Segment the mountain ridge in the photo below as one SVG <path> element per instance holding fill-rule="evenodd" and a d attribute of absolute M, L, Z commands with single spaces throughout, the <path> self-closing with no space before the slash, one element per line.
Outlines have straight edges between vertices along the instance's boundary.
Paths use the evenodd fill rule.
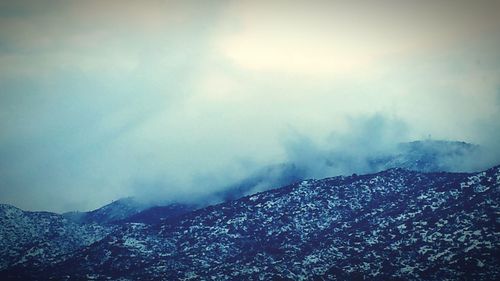
<path fill-rule="evenodd" d="M 88 278 L 87 274 L 99 279 L 144 280 L 150 279 L 193 280 L 214 278 L 218 280 L 260 280 L 277 279 L 308 280 L 350 280 L 354 278 L 369 280 L 454 280 L 458 279 L 493 280 L 500 277 L 498 252 L 500 243 L 499 220 L 500 165 L 478 173 L 423 173 L 394 168 L 374 174 L 331 177 L 319 180 L 308 180 L 197 210 L 180 216 L 176 220 L 150 225 L 138 223 L 126 224 L 103 239 L 75 253 L 66 260 L 34 270 L 24 272 L 24 278 L 28 280 L 33 276 L 61 279 L 67 276 L 74 278 Z M 17 271 L 4 271 L 0 275 L 12 279 Z"/>
<path fill-rule="evenodd" d="M 44 212 L 24 211 L 16 207 L 5 204 L 0 204 L 0 270 L 16 264 L 29 264 L 33 265 L 42 264 L 47 261 L 55 261 L 61 256 L 88 245 L 103 238 L 112 231 L 112 228 L 96 224 L 92 224 L 80 225 L 68 220 L 61 215 L 49 212 Z"/>

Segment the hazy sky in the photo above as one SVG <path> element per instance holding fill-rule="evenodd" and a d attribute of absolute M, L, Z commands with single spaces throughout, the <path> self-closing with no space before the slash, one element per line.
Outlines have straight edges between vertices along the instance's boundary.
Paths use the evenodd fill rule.
<path fill-rule="evenodd" d="M 0 1 L 0 201 L 26 209 L 59 211 L 91 209 L 121 197 L 149 194 L 173 198 L 208 192 L 244 176 L 262 165 L 284 162 L 291 158 L 290 144 L 305 136 L 314 145 L 328 147 L 332 142 L 346 140 L 353 128 L 372 128 L 370 120 L 383 120 L 384 129 L 371 137 L 374 143 L 428 138 L 466 141 L 492 147 L 497 154 L 500 138 L 500 1 L 167 1 L 4 1 Z"/>

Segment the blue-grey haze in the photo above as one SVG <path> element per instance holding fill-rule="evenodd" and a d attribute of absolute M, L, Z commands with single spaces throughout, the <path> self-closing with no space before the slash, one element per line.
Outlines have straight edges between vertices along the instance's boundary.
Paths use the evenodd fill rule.
<path fill-rule="evenodd" d="M 305 176 L 318 177 L 362 171 L 368 157 L 389 151 L 399 142 L 423 139 L 459 140 L 481 145 L 488 153 L 476 158 L 474 165 L 462 165 L 456 169 L 473 169 L 500 162 L 500 7 L 498 1 L 311 1 L 48 1 L 2 1 L 0 5 L 0 201 L 28 209 L 59 211 L 92 209 L 118 198 L 129 196 L 172 199 L 204 196 L 247 177 L 267 165 L 292 162 L 308 167 Z M 338 155 L 347 160 L 337 165 L 323 165 L 325 156 Z"/>

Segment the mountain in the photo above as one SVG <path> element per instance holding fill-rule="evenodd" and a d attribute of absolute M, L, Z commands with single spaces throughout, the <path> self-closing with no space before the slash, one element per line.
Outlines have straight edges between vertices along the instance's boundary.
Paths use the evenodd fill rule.
<path fill-rule="evenodd" d="M 141 202 L 132 197 L 123 198 L 90 212 L 70 212 L 63 214 L 66 218 L 79 223 L 117 224 L 125 222 L 156 223 L 163 219 L 174 218 L 179 215 L 218 202 L 233 200 L 258 192 L 294 183 L 310 177 L 312 168 L 302 163 L 294 163 L 290 162 L 263 167 L 242 180 L 224 187 L 219 191 L 207 197 L 205 201 L 196 204 L 179 202 L 158 206 Z M 463 142 L 449 141 L 426 140 L 398 144 L 390 153 L 380 153 L 370 156 L 364 156 L 363 163 L 350 169 L 349 173 L 363 171 L 371 173 L 397 167 L 415 171 L 432 172 L 457 170 L 457 163 L 470 162 L 471 157 L 480 150 L 478 146 Z M 348 156 L 340 156 L 335 153 L 325 154 L 324 162 L 334 170 L 335 166 L 344 165 L 343 161 L 350 161 Z"/>
<path fill-rule="evenodd" d="M 223 201 L 235 200 L 247 195 L 261 191 L 286 185 L 300 181 L 306 177 L 305 170 L 299 166 L 293 163 L 281 163 L 283 164 L 270 165 L 259 169 L 247 177 L 222 189 L 222 191 L 217 192 L 212 196 L 219 198 Z"/>
<path fill-rule="evenodd" d="M 384 170 L 390 168 L 394 168 L 398 167 L 415 171 L 429 172 L 452 171 L 457 171 L 467 169 L 467 166 L 461 165 L 464 162 L 470 162 L 475 155 L 480 152 L 480 146 L 467 143 L 465 142 L 451 141 L 424 140 L 426 141 L 416 141 L 404 143 L 400 143 L 394 153 L 376 158 L 370 160 L 373 165 L 374 169 Z"/>
<path fill-rule="evenodd" d="M 83 224 L 95 223 L 100 224 L 111 224 L 122 221 L 131 216 L 135 215 L 151 206 L 147 204 L 140 202 L 135 199 L 131 197 L 121 198 L 123 199 L 116 200 L 111 203 L 92 211 L 86 212 L 72 212 L 64 213 L 63 216 L 75 222 Z"/>
<path fill-rule="evenodd" d="M 140 212 L 130 216 L 119 222 L 128 223 L 137 223 L 154 224 L 159 223 L 166 220 L 171 220 L 176 218 L 182 215 L 198 209 L 198 205 L 190 204 L 173 203 L 163 206 L 154 206 L 146 209 Z"/>
<path fill-rule="evenodd" d="M 242 180 L 226 187 L 213 195 L 223 201 L 234 200 L 253 193 L 295 183 L 316 174 L 318 166 L 327 171 L 329 176 L 342 174 L 363 173 L 374 173 L 393 168 L 401 168 L 413 171 L 428 172 L 439 172 L 443 171 L 454 172 L 470 172 L 488 168 L 481 165 L 470 164 L 480 161 L 474 161 L 482 151 L 478 145 L 457 141 L 423 140 L 400 143 L 390 149 L 369 155 L 358 155 L 352 152 L 346 153 L 342 151 L 333 151 L 321 154 L 321 157 L 317 158 L 314 164 L 303 162 L 289 162 L 263 167 Z"/>
<path fill-rule="evenodd" d="M 65 259 L 37 267 L 14 267 L 0 272 L 2 280 L 56 279 L 63 280 L 97 279 L 132 280 L 500 280 L 500 166 L 478 173 L 425 173 L 400 169 L 391 169 L 373 174 L 302 181 L 291 185 L 201 209 L 182 215 L 175 220 L 155 224 L 129 223 L 97 242 L 69 255 Z"/>
<path fill-rule="evenodd" d="M 60 259 L 64 255 L 91 244 L 101 239 L 110 233 L 112 228 L 100 226 L 95 224 L 81 225 L 75 223 L 58 214 L 46 212 L 28 212 L 9 205 L 0 204 L 0 269 L 2 269 L 19 264 L 32 267 L 42 264 L 55 262 Z"/>

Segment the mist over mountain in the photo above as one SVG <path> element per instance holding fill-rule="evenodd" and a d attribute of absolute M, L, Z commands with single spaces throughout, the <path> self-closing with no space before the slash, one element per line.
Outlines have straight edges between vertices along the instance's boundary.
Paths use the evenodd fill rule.
<path fill-rule="evenodd" d="M 314 151 L 301 152 L 300 156 L 296 156 L 296 162 L 285 163 L 262 168 L 241 181 L 227 187 L 214 195 L 224 200 L 235 199 L 252 193 L 290 184 L 300 180 L 325 176 L 346 175 L 357 173 L 373 173 L 393 168 L 401 168 L 413 171 L 428 172 L 472 172 L 486 168 L 491 163 L 485 163 L 484 158 L 485 151 L 480 146 L 458 141 L 425 140 L 394 144 L 394 146 L 375 153 L 369 153 L 365 154 L 356 150 L 352 151 L 337 148 L 327 151 Z"/>
<path fill-rule="evenodd" d="M 498 265 L 499 230 L 500 166 L 478 173 L 423 173 L 393 168 L 376 174 L 309 180 L 187 213 L 174 220 L 160 222 L 156 224 L 129 223 L 117 229 L 100 241 L 51 262 L 32 265 L 21 262 L 0 272 L 3 280 L 71 279 L 186 280 L 212 279 L 223 280 L 356 280 L 497 280 L 500 276 Z"/>
<path fill-rule="evenodd" d="M 319 151 L 305 153 L 294 162 L 285 163 L 263 167 L 246 177 L 228 185 L 215 188 L 212 193 L 205 192 L 204 196 L 194 196 L 173 201 L 169 199 L 168 195 L 164 198 L 153 192 L 154 198 L 143 196 L 136 198 L 130 197 L 117 200 L 105 206 L 89 212 L 68 212 L 63 215 L 76 222 L 83 223 L 111 223 L 120 222 L 127 218 L 135 215 L 138 218 L 149 212 L 146 221 L 152 220 L 149 216 L 157 216 L 156 221 L 163 216 L 169 217 L 171 212 L 176 213 L 194 209 L 216 203 L 238 199 L 246 195 L 291 184 L 302 180 L 326 176 L 349 175 L 355 173 L 373 173 L 393 168 L 401 168 L 413 171 L 428 172 L 472 172 L 482 169 L 484 164 L 476 160 L 484 154 L 481 147 L 463 142 L 453 141 L 424 140 L 405 143 L 399 143 L 381 153 L 365 155 L 357 151 L 351 153 L 337 149 L 319 154 Z M 156 207 L 156 210 L 147 210 L 152 207 Z M 208 181 L 207 185 L 213 184 Z"/>
<path fill-rule="evenodd" d="M 179 202 L 168 203 L 165 201 L 162 205 L 148 204 L 129 197 L 116 200 L 111 203 L 94 210 L 87 212 L 71 212 L 63 213 L 62 216 L 73 222 L 80 224 L 97 224 L 107 226 L 114 226 L 134 222 L 151 224 L 160 222 L 167 219 L 174 218 L 183 214 L 208 205 L 207 202 L 196 204 L 192 204 Z"/>
<path fill-rule="evenodd" d="M 69 212 L 62 214 L 67 218 L 78 223 L 90 223 L 113 224 L 125 222 L 157 222 L 161 220 L 216 203 L 235 200 L 247 195 L 288 185 L 305 179 L 318 178 L 316 171 L 330 171 L 330 176 L 343 175 L 349 175 L 355 173 L 374 173 L 392 168 L 401 168 L 413 171 L 426 172 L 471 172 L 479 170 L 484 165 L 481 161 L 477 161 L 484 153 L 481 147 L 463 142 L 453 141 L 424 140 L 398 144 L 383 153 L 367 155 L 341 153 L 337 150 L 333 150 L 318 158 L 305 157 L 308 161 L 292 163 L 285 163 L 263 167 L 235 183 L 217 188 L 213 193 L 207 193 L 203 196 L 194 196 L 190 198 L 179 198 L 176 202 L 156 195 L 153 201 L 150 197 L 143 197 L 135 198 L 131 197 L 119 199 L 107 205 L 88 212 Z"/>
<path fill-rule="evenodd" d="M 499 206 L 500 169 L 496 167 L 480 173 L 457 173 L 443 172 L 470 168 L 469 164 L 482 153 L 481 147 L 462 142 L 424 140 L 398 144 L 390 153 L 377 153 L 365 158 L 331 152 L 317 158 L 312 169 L 311 160 L 264 167 L 239 183 L 225 187 L 201 200 L 197 197 L 191 200 L 174 202 L 157 200 L 156 204 L 130 197 L 121 199 L 89 212 L 71 212 L 61 215 L 45 212 L 26 212 L 11 206 L 3 205 L 1 234 L 4 248 L 0 276 L 6 280 L 29 280 L 66 278 L 157 279 L 181 280 L 213 277 L 220 280 L 286 278 L 292 279 L 347 280 L 354 278 L 395 280 L 399 278 L 425 280 L 467 278 L 478 280 L 495 280 L 497 259 L 495 253 L 500 245 L 497 214 Z M 322 170 L 339 171 L 340 167 L 350 172 L 369 171 L 367 175 L 342 176 L 320 180 L 311 179 L 311 172 Z M 413 249 L 419 253 L 415 256 L 401 249 Z M 388 260 L 382 264 L 376 260 Z"/>
<path fill-rule="evenodd" d="M 150 206 L 146 204 L 129 197 L 130 198 L 123 198 L 116 200 L 111 203 L 89 212 L 71 212 L 63 213 L 62 215 L 67 218 L 75 222 L 85 224 L 93 223 L 106 224 L 117 222 L 125 219 L 142 211 Z"/>
<path fill-rule="evenodd" d="M 476 0 L 403 1 L 399 0 L 357 1 L 336 0 L 284 1 L 95 0 L 75 1 L 46 0 L 0 0 L 0 280 L 301 280 L 321 281 L 332 280 L 471 280 L 500 281 L 500 169 L 500 1 Z"/>

